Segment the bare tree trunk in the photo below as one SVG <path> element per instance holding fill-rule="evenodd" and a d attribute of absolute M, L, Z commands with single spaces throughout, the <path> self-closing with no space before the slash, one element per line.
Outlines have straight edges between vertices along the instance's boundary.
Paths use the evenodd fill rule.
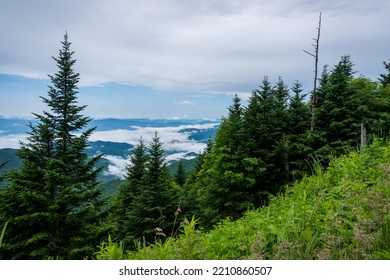
<path fill-rule="evenodd" d="M 318 103 L 317 92 L 316 94 L 317 88 L 318 67 L 319 51 L 319 44 L 321 29 L 321 14 L 320 12 L 319 19 L 319 23 L 317 29 L 317 37 L 312 39 L 315 41 L 315 44 L 311 44 L 314 48 L 314 53 L 311 53 L 305 50 L 302 50 L 306 53 L 315 58 L 314 83 L 312 96 L 311 115 L 311 131 L 314 131 L 315 125 L 315 111 L 317 107 Z"/>

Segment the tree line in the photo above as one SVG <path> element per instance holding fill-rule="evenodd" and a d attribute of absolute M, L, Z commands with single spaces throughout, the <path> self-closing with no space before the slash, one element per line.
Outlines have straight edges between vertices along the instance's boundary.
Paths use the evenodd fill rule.
<path fill-rule="evenodd" d="M 210 139 L 207 146 L 197 159 L 193 170 L 188 173 L 180 162 L 174 177 L 169 173 L 162 142 L 156 133 L 152 141 L 148 144 L 141 138 L 130 159 L 125 180 L 112 200 L 108 201 L 102 198 L 97 176 L 101 170 L 96 164 L 102 156 L 87 157 L 88 139 L 94 129 L 86 129 L 91 119 L 81 114 L 86 106 L 80 106 L 77 99 L 79 74 L 74 71 L 75 58 L 66 33 L 58 57 L 54 58 L 58 71 L 50 77 L 52 84 L 49 88 L 47 97 L 41 99 L 51 109 L 35 116 L 39 123 L 29 126 L 29 136 L 17 152 L 22 162 L 21 168 L 7 173 L 0 191 L 0 229 L 6 225 L 0 249 L 0 259 L 45 259 L 49 258 L 72 259 L 92 258 L 98 244 L 109 235 L 115 240 L 123 242 L 128 249 L 135 249 L 143 244 L 162 242 L 166 236 L 174 236 L 181 224 L 194 216 L 206 231 L 224 218 L 238 219 L 245 211 L 267 205 L 271 197 L 282 193 L 285 185 L 310 173 L 314 163 L 319 161 L 325 168 L 330 159 L 357 147 L 368 145 L 374 136 L 387 137 L 390 129 L 390 63 L 384 62 L 386 72 L 380 76 L 377 82 L 362 76 L 356 77 L 350 56 L 345 56 L 332 68 L 324 66 L 316 93 L 316 107 L 315 114 L 310 110 L 312 101 L 303 92 L 303 85 L 298 81 L 289 89 L 281 77 L 274 85 L 265 76 L 258 88 L 254 90 L 246 106 L 242 105 L 240 98 L 236 95 L 228 109 L 228 115 L 223 117 L 215 139 Z"/>

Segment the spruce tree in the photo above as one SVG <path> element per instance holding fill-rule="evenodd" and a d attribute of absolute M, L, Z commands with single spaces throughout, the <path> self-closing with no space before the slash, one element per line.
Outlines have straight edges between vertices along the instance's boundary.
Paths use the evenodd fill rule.
<path fill-rule="evenodd" d="M 165 152 L 162 146 L 163 144 L 158 136 L 157 131 L 148 148 L 148 159 L 146 163 L 146 172 L 142 179 L 142 184 L 138 194 L 133 198 L 131 209 L 126 213 L 130 224 L 135 226 L 129 229 L 129 234 L 138 240 L 144 238 L 147 242 L 152 243 L 162 235 L 171 232 L 173 224 L 175 210 L 177 209 L 178 199 L 177 194 L 172 187 L 168 166 L 165 157 Z"/>
<path fill-rule="evenodd" d="M 178 186 L 183 187 L 186 181 L 187 175 L 184 167 L 183 160 L 180 160 L 177 167 L 176 172 L 174 178 L 175 176 L 175 181 Z"/>
<path fill-rule="evenodd" d="M 290 90 L 295 94 L 290 97 L 287 113 L 288 113 L 287 126 L 286 131 L 289 143 L 288 147 L 289 161 L 291 169 L 291 173 L 294 179 L 300 178 L 302 176 L 308 171 L 307 160 L 306 162 L 308 149 L 306 139 L 306 134 L 310 132 L 310 110 L 309 105 L 304 100 L 307 94 L 302 94 L 302 84 L 297 81 Z"/>
<path fill-rule="evenodd" d="M 233 104 L 228 108 L 229 112 L 228 117 L 223 119 L 215 137 L 215 144 L 211 152 L 205 155 L 202 167 L 198 174 L 196 186 L 198 196 L 197 200 L 201 210 L 202 226 L 209 227 L 225 217 L 230 217 L 234 219 L 239 218 L 246 210 L 254 207 L 255 198 L 252 194 L 251 189 L 254 185 L 254 174 L 253 170 L 259 162 L 245 157 L 245 144 L 247 140 L 245 136 L 245 131 L 243 125 L 243 108 L 237 95 L 233 99 Z"/>
<path fill-rule="evenodd" d="M 143 139 L 140 139 L 138 144 L 135 148 L 133 153 L 130 158 L 130 163 L 127 167 L 126 181 L 120 186 L 118 193 L 114 200 L 110 213 L 110 220 L 113 222 L 112 227 L 112 231 L 115 238 L 125 242 L 126 246 L 131 245 L 134 237 L 131 233 L 133 229 L 138 227 L 132 216 L 132 212 L 134 205 L 134 200 L 140 193 L 144 185 L 146 170 L 146 164 L 148 159 L 147 150 Z"/>
<path fill-rule="evenodd" d="M 2 209 L 3 216 L 10 219 L 9 226 L 6 233 L 7 241 L 4 247 L 4 255 L 8 258 L 45 258 L 49 257 L 71 259 L 76 259 L 86 257 L 92 254 L 98 241 L 97 236 L 99 229 L 99 215 L 101 211 L 102 202 L 99 197 L 100 193 L 98 186 L 97 176 L 100 170 L 94 167 L 100 156 L 89 159 L 85 150 L 88 146 L 88 139 L 95 128 L 87 128 L 90 118 L 83 116 L 82 112 L 86 106 L 79 106 L 77 97 L 78 91 L 79 74 L 74 71 L 76 60 L 72 58 L 74 53 L 70 48 L 71 44 L 66 33 L 57 58 L 53 57 L 59 70 L 53 75 L 49 75 L 52 83 L 49 87 L 48 96 L 41 98 L 51 111 L 45 111 L 41 114 L 34 114 L 39 122 L 36 126 L 30 125 L 30 135 L 26 143 L 23 143 L 18 154 L 22 161 L 22 165 L 19 171 L 15 171 L 10 174 L 11 183 L 7 186 L 2 198 L 4 202 Z"/>
<path fill-rule="evenodd" d="M 331 71 L 325 82 L 320 83 L 321 88 L 319 91 L 319 101 L 316 119 L 317 123 L 316 128 L 318 136 L 316 140 L 321 142 L 316 144 L 317 148 L 316 153 L 321 156 L 327 161 L 330 154 L 339 155 L 344 153 L 349 149 L 358 146 L 360 138 L 360 127 L 363 120 L 363 115 L 357 114 L 359 106 L 363 105 L 361 97 L 351 85 L 353 78 L 353 65 L 349 55 L 342 57 L 339 63 Z"/>
<path fill-rule="evenodd" d="M 182 211 L 184 217 L 189 220 L 193 217 L 200 221 L 203 221 L 204 221 L 201 208 L 199 201 L 199 189 L 204 187 L 199 182 L 199 176 L 204 164 L 207 157 L 212 151 L 214 148 L 214 142 L 210 139 L 208 139 L 206 147 L 204 149 L 198 156 L 195 160 L 194 166 L 194 170 L 188 174 L 186 182 L 182 189 L 180 196 L 180 207 Z M 202 226 L 204 223 L 202 222 Z"/>
<path fill-rule="evenodd" d="M 246 149 L 246 156 L 261 163 L 255 170 L 256 178 L 256 191 L 254 195 L 258 198 L 257 204 L 262 204 L 269 193 L 276 194 L 280 189 L 281 185 L 285 183 L 287 179 L 286 160 L 287 139 L 286 134 L 286 130 L 288 122 L 287 105 L 287 100 L 289 92 L 281 77 L 275 87 L 272 86 L 267 77 L 265 77 L 259 89 L 253 91 L 247 108 L 244 114 L 244 128 L 247 134 Z"/>
<path fill-rule="evenodd" d="M 4 163 L 0 163 L 0 171 L 3 169 L 7 162 L 2 162 Z M 4 178 L 4 176 L 0 176 L 0 183 L 5 179 Z M 1 188 L 1 184 L 0 184 L 0 188 Z"/>
<path fill-rule="evenodd" d="M 381 84 L 382 87 L 385 87 L 389 85 L 390 83 L 390 61 L 389 63 L 383 62 L 384 68 L 385 68 L 387 72 L 383 74 L 380 74 L 380 76 L 379 80 Z"/>

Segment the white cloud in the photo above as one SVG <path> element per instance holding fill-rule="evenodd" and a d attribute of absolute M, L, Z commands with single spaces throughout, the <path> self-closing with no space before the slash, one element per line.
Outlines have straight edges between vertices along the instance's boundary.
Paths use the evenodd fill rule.
<path fill-rule="evenodd" d="M 118 156 L 108 155 L 103 156 L 103 158 L 107 159 L 110 163 L 107 168 L 107 171 L 105 171 L 106 175 L 112 175 L 116 176 L 121 179 L 124 179 L 125 177 L 126 172 L 126 168 L 129 163 L 129 158 L 126 159 L 122 157 Z"/>
<path fill-rule="evenodd" d="M 178 104 L 183 105 L 195 105 L 195 103 L 190 101 L 184 100 L 186 101 L 182 101 L 176 103 Z"/>
<path fill-rule="evenodd" d="M 57 55 L 64 31 L 68 31 L 77 62 L 76 69 L 81 75 L 80 86 L 121 84 L 150 89 L 149 92 L 120 92 L 116 94 L 110 89 L 99 91 L 99 95 L 84 95 L 89 115 L 103 117 L 157 117 L 170 118 L 186 114 L 191 118 L 212 117 L 219 118 L 225 113 L 225 99 L 219 99 L 207 104 L 203 103 L 209 93 L 217 92 L 229 94 L 239 93 L 245 97 L 258 86 L 265 75 L 275 82 L 280 75 L 289 86 L 297 80 L 302 81 L 305 91 L 311 90 L 313 75 L 313 59 L 301 50 L 310 50 L 313 36 L 315 36 L 319 12 L 323 15 L 322 33 L 320 43 L 320 66 L 327 64 L 331 66 L 337 63 L 342 55 L 350 54 L 356 71 L 375 80 L 383 70 L 382 61 L 387 60 L 390 35 L 383 29 L 389 25 L 390 1 L 376 0 L 363 0 L 359 1 L 343 0 L 316 1 L 312 0 L 188 0 L 184 1 L 170 0 L 114 0 L 85 0 L 82 5 L 77 0 L 37 1 L 20 0 L 16 1 L 1 1 L 0 16 L 0 38 L 0 73 L 14 74 L 43 79 L 56 71 L 56 66 L 51 57 Z M 24 89 L 24 96 L 3 90 L 0 85 L 0 94 L 7 96 L 0 105 L 3 114 L 20 115 L 43 110 L 36 103 L 41 100 L 37 96 L 45 94 L 46 86 L 33 92 L 31 88 Z M 189 93 L 200 95 L 203 99 L 188 98 Z M 173 100 L 184 101 L 175 105 Z M 29 101 L 20 104 L 20 99 Z"/>
<path fill-rule="evenodd" d="M 169 154 L 166 158 L 167 163 L 168 162 L 181 159 L 194 159 L 193 153 L 197 154 L 203 151 L 207 144 L 190 139 L 191 132 L 179 132 L 183 130 L 200 129 L 208 129 L 213 128 L 219 123 L 208 123 L 206 124 L 184 125 L 176 127 L 142 127 L 132 126 L 130 130 L 121 129 L 106 131 L 95 131 L 90 138 L 91 141 L 101 141 L 124 142 L 134 145 L 138 144 L 141 137 L 148 145 L 156 132 L 157 132 L 164 149 Z M 103 157 L 110 162 L 107 173 L 123 179 L 126 172 L 126 167 L 129 163 L 129 158 L 125 158 L 118 156 L 107 155 Z"/>
<path fill-rule="evenodd" d="M 124 142 L 134 145 L 138 144 L 140 138 L 144 139 L 146 143 L 150 143 L 156 132 L 157 132 L 161 142 L 163 142 L 163 147 L 167 152 L 174 151 L 180 151 L 188 153 L 191 152 L 198 153 L 205 148 L 205 144 L 196 141 L 189 138 L 191 134 L 190 132 L 178 132 L 187 129 L 211 129 L 218 125 L 218 123 L 208 123 L 206 124 L 184 125 L 176 127 L 131 127 L 132 130 L 128 130 L 122 129 L 106 131 L 97 131 L 92 134 L 90 138 L 91 141 L 96 141 L 101 140 L 101 141 Z"/>
<path fill-rule="evenodd" d="M 0 149 L 7 148 L 17 149 L 20 148 L 20 141 L 25 142 L 28 136 L 28 134 L 7 134 L 9 135 L 1 136 L 0 137 Z"/>
<path fill-rule="evenodd" d="M 156 88 L 206 90 L 240 90 L 240 85 L 255 85 L 264 75 L 277 76 L 295 76 L 287 79 L 302 79 L 300 75 L 312 76 L 311 61 L 301 50 L 309 46 L 314 35 L 319 12 L 323 11 L 323 43 L 326 48 L 321 48 L 321 56 L 338 58 L 347 52 L 371 57 L 371 61 L 378 61 L 378 66 L 386 54 L 384 47 L 380 53 L 363 51 L 365 46 L 388 45 L 389 37 L 381 31 L 388 23 L 389 1 L 349 1 L 278 0 L 272 1 L 243 0 L 230 1 L 206 0 L 192 1 L 158 0 L 143 1 L 109 0 L 84 1 L 82 6 L 77 0 L 49 1 L 26 1 L 5 1 L 0 12 L 0 18 L 2 43 L 0 47 L 2 61 L 0 72 L 21 74 L 33 77 L 44 77 L 56 67 L 49 56 L 56 55 L 63 32 L 68 30 L 78 61 L 78 69 L 83 73 L 81 82 L 85 84 L 102 84 L 108 82 L 122 82 L 132 84 L 140 84 Z M 360 39 L 363 47 L 350 44 Z M 32 52 L 25 51 L 27 41 Z"/>

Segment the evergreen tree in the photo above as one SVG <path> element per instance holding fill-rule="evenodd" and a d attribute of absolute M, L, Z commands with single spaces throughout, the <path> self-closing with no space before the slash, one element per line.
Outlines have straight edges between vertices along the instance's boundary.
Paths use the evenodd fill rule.
<path fill-rule="evenodd" d="M 316 153 L 328 161 L 328 158 L 331 154 L 338 155 L 345 153 L 348 149 L 358 146 L 360 139 L 360 127 L 363 120 L 364 114 L 357 114 L 362 107 L 362 96 L 355 91 L 351 84 L 353 77 L 353 64 L 350 59 L 350 56 L 343 56 L 339 62 L 330 73 L 326 81 L 320 84 L 319 104 L 316 118 L 317 122 L 316 127 L 318 136 L 316 141 L 321 141 L 315 145 L 318 147 Z"/>
<path fill-rule="evenodd" d="M 228 108 L 229 112 L 228 117 L 223 119 L 217 133 L 213 150 L 205 156 L 203 165 L 198 174 L 196 185 L 198 200 L 202 214 L 202 225 L 207 227 L 226 217 L 230 217 L 235 219 L 241 216 L 244 211 L 254 207 L 255 198 L 250 191 L 255 182 L 253 169 L 257 162 L 250 159 L 245 158 L 244 153 L 246 139 L 243 124 L 243 110 L 241 106 L 240 100 L 236 94 L 233 100 L 233 104 Z"/>
<path fill-rule="evenodd" d="M 134 206 L 134 200 L 140 193 L 144 185 L 146 170 L 146 164 L 148 159 L 147 150 L 143 140 L 141 138 L 138 144 L 135 148 L 133 153 L 130 158 L 130 163 L 127 168 L 126 182 L 121 185 L 111 208 L 110 219 L 113 223 L 112 232 L 117 239 L 125 242 L 125 244 L 130 245 L 134 238 L 131 234 L 133 228 L 136 228 L 138 225 L 134 223 L 131 216 L 131 212 Z"/>
<path fill-rule="evenodd" d="M 164 153 L 163 145 L 156 132 L 154 137 L 148 148 L 148 153 L 149 157 L 146 163 L 146 172 L 142 179 L 142 186 L 139 190 L 139 193 L 133 200 L 131 209 L 126 213 L 130 224 L 135 226 L 129 230 L 129 234 L 139 239 L 144 238 L 148 242 L 153 242 L 156 237 L 156 229 L 158 229 L 157 234 L 162 234 L 159 230 L 163 230 L 164 234 L 171 231 L 173 224 L 175 211 L 177 207 L 178 200 L 176 191 L 172 188 L 171 179 Z"/>
<path fill-rule="evenodd" d="M 288 142 L 288 147 L 287 151 L 289 156 L 289 162 L 292 174 L 294 179 L 300 178 L 302 176 L 308 171 L 307 160 L 307 152 L 306 133 L 310 132 L 310 107 L 304 100 L 307 94 L 302 94 L 302 84 L 297 81 L 290 90 L 295 94 L 290 99 L 288 107 L 288 121 L 286 130 Z"/>
<path fill-rule="evenodd" d="M 97 242 L 98 227 L 100 210 L 102 203 L 99 198 L 100 193 L 96 176 L 101 170 L 94 167 L 100 156 L 89 159 L 85 150 L 88 146 L 88 139 L 95 128 L 86 128 L 91 119 L 81 114 L 86 106 L 78 106 L 77 100 L 79 76 L 73 69 L 76 60 L 72 58 L 74 52 L 70 50 L 71 44 L 66 33 L 57 58 L 52 58 L 57 62 L 58 72 L 49 76 L 53 85 L 49 87 L 48 97 L 42 97 L 43 102 L 50 108 L 49 112 L 45 111 L 42 115 L 35 114 L 38 121 L 37 126 L 30 125 L 31 132 L 27 142 L 22 144 L 21 149 L 18 154 L 22 161 L 21 169 L 10 174 L 11 183 L 7 187 L 2 196 L 3 206 L 1 210 L 3 216 L 10 219 L 7 230 L 3 253 L 6 258 L 22 258 L 26 259 L 54 257 L 63 258 L 81 258 L 91 255 Z"/>
<path fill-rule="evenodd" d="M 0 163 L 0 172 L 2 168 L 3 169 L 7 162 L 2 162 L 4 163 Z M 0 176 L 0 183 L 4 180 L 4 176 Z"/>
<path fill-rule="evenodd" d="M 380 76 L 379 80 L 381 84 L 382 87 L 387 87 L 390 83 L 390 61 L 389 63 L 383 62 L 384 66 L 387 71 L 388 72 L 384 74 L 380 74 Z"/>
<path fill-rule="evenodd" d="M 203 165 L 207 156 L 211 153 L 214 148 L 214 142 L 210 139 L 208 139 L 207 145 L 203 151 L 199 154 L 195 161 L 194 170 L 188 174 L 186 182 L 182 189 L 180 197 L 180 204 L 183 216 L 189 220 L 194 216 L 198 221 L 204 221 L 203 214 L 199 201 L 199 189 L 205 187 L 201 185 L 199 181 L 200 175 L 201 170 L 203 169 Z"/>
<path fill-rule="evenodd" d="M 390 87 L 384 87 L 380 84 L 363 77 L 360 77 L 352 80 L 350 86 L 356 94 L 355 102 L 359 102 L 353 116 L 357 120 L 361 120 L 361 123 L 367 132 L 369 140 L 375 137 L 387 138 L 389 134 L 390 130 Z"/>
<path fill-rule="evenodd" d="M 185 170 L 184 165 L 182 160 L 180 160 L 178 164 L 177 169 L 175 175 L 175 181 L 178 186 L 183 187 L 186 181 L 187 175 Z"/>
<path fill-rule="evenodd" d="M 262 204 L 268 193 L 274 194 L 278 192 L 281 186 L 286 182 L 288 173 L 286 169 L 286 130 L 288 122 L 287 105 L 287 100 L 289 92 L 281 77 L 274 89 L 266 76 L 260 88 L 253 91 L 247 109 L 244 114 L 244 128 L 247 134 L 246 149 L 246 156 L 253 161 L 261 162 L 255 170 L 256 176 L 256 192 L 255 196 L 259 198 L 257 204 Z"/>

